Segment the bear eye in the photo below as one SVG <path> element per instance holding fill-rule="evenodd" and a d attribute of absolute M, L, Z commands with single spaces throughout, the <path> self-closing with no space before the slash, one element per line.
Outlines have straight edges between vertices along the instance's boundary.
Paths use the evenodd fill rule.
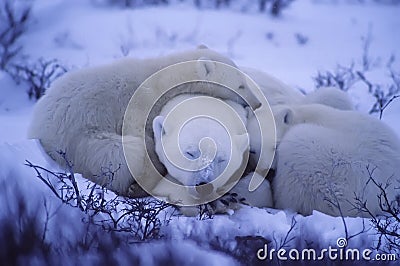
<path fill-rule="evenodd" d="M 185 151 L 187 152 L 185 152 L 188 158 L 192 159 L 196 159 L 195 153 L 193 152 Z"/>
<path fill-rule="evenodd" d="M 284 117 L 284 122 L 285 124 L 289 124 L 290 120 L 290 115 L 288 112 Z"/>

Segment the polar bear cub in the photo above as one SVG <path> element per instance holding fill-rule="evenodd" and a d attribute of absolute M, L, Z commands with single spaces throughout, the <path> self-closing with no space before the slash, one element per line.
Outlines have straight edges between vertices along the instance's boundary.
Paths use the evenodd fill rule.
<path fill-rule="evenodd" d="M 304 105 L 318 103 L 338 109 L 343 110 L 353 110 L 354 108 L 352 101 L 347 93 L 336 88 L 330 87 L 324 87 L 306 94 L 304 94 L 298 90 L 289 86 L 272 76 L 262 71 L 256 69 L 245 67 L 241 67 L 241 70 L 257 83 L 262 93 L 261 97 L 265 97 L 274 111 L 274 106 L 281 105 Z M 260 158 L 261 149 L 261 142 L 270 143 L 271 136 L 261 136 L 259 128 L 259 122 L 254 114 L 250 113 L 248 121 L 248 131 L 250 135 L 250 139 L 251 153 L 250 157 L 251 162 L 255 162 L 259 160 L 261 163 L 269 161 L 265 158 Z M 270 117 L 264 113 L 271 111 L 265 107 L 256 110 L 258 118 L 267 118 Z M 284 134 L 280 132 L 285 130 L 286 125 L 280 125 L 276 127 L 277 141 L 279 144 L 279 137 Z M 264 165 L 261 165 L 261 173 L 263 176 L 265 172 L 269 170 L 269 166 L 266 162 Z M 275 152 L 275 146 L 271 147 L 266 147 L 267 152 L 271 153 Z M 274 160 L 271 166 L 273 170 L 276 166 L 276 160 Z M 275 122 L 268 121 L 269 125 Z M 277 118 L 282 120 L 285 117 Z"/>
<path fill-rule="evenodd" d="M 222 174 L 231 162 L 234 169 L 229 169 L 233 177 L 240 167 L 245 162 L 244 153 L 249 151 L 249 144 L 246 127 L 241 130 L 234 128 L 229 135 L 223 121 L 216 121 L 209 117 L 196 117 L 187 121 L 182 125 L 176 123 L 176 119 L 166 121 L 169 113 L 174 111 L 179 112 L 173 109 L 185 100 L 194 99 L 199 95 L 192 95 L 184 94 L 176 97 L 169 101 L 163 108 L 159 116 L 154 119 L 153 124 L 154 137 L 156 150 L 159 160 L 163 163 L 167 170 L 169 179 L 175 180 L 179 183 L 187 186 L 189 193 L 194 197 L 200 197 L 199 191 L 194 186 L 210 183 Z M 240 179 L 233 189 L 226 196 L 232 201 L 239 203 L 245 203 L 252 206 L 263 207 L 272 207 L 272 199 L 270 185 L 267 180 L 255 192 L 249 192 L 248 188 L 250 180 L 255 173 L 251 173 Z M 183 167 L 179 167 L 174 163 L 179 155 L 175 153 L 172 157 L 168 157 L 165 151 L 169 149 L 174 149 L 176 142 L 173 138 L 177 138 L 177 136 L 180 150 L 176 150 L 190 161 L 197 160 L 208 164 L 207 166 L 195 171 L 189 171 L 190 165 L 188 160 Z M 248 109 L 237 103 L 226 99 L 223 104 L 228 104 L 237 115 L 240 121 L 236 121 L 237 124 L 241 123 L 246 126 L 248 117 Z M 221 213 L 230 212 L 230 208 L 236 209 L 239 204 L 226 204 L 231 202 L 223 198 L 212 203 L 215 212 Z M 185 207 L 180 210 L 186 215 L 197 215 L 198 211 L 196 207 Z M 210 138 L 216 143 L 216 147 L 208 146 L 202 148 L 199 144 L 205 138 Z M 186 107 L 195 109 L 212 108 L 203 103 L 196 107 L 195 101 Z M 177 200 L 178 195 L 172 195 L 175 189 L 171 188 L 168 195 L 169 199 Z M 178 116 L 184 115 L 189 111 L 180 109 Z M 219 187 L 210 187 L 209 194 L 213 190 L 218 190 Z M 230 119 L 231 114 L 220 112 L 226 115 L 226 119 Z M 238 199 L 231 199 L 234 194 Z M 212 154 L 215 147 L 216 153 Z M 242 176 L 235 176 L 239 178 Z"/>
<path fill-rule="evenodd" d="M 232 135 L 230 135 L 224 125 L 224 121 L 217 121 L 211 117 L 204 116 L 194 117 L 182 125 L 178 124 L 176 120 L 169 120 L 169 123 L 163 123 L 170 112 L 173 112 L 175 107 L 184 101 L 190 99 L 196 100 L 196 97 L 201 95 L 184 94 L 171 99 L 162 109 L 160 115 L 155 118 L 153 122 L 153 128 L 156 152 L 161 163 L 163 163 L 167 170 L 169 175 L 184 185 L 193 186 L 210 182 L 222 174 L 231 159 L 234 161 L 233 165 L 238 168 L 242 164 L 243 158 L 243 154 L 249 149 L 248 136 L 246 132 L 247 116 L 247 109 L 235 102 L 229 100 L 223 101 L 228 105 L 237 113 L 240 119 L 237 123 L 242 123 L 242 130 L 234 130 Z M 212 108 L 202 101 L 197 107 L 194 100 L 192 104 L 188 104 L 185 108 L 199 109 L 200 113 L 202 108 Z M 180 153 L 189 160 L 183 161 L 184 165 L 180 167 L 174 163 L 180 157 Z M 206 138 L 212 140 L 216 145 L 206 145 L 201 148 L 200 142 Z M 168 157 L 165 150 L 175 150 L 176 152 L 172 156 Z M 180 110 L 175 112 L 179 115 L 185 116 L 188 110 Z M 194 165 L 197 170 L 191 169 L 193 161 L 197 161 L 199 165 Z M 176 143 L 180 148 L 175 147 Z M 227 118 L 230 114 L 226 114 Z"/>
<path fill-rule="evenodd" d="M 318 104 L 290 106 L 275 106 L 276 121 L 282 135 L 277 150 L 277 162 L 276 175 L 272 183 L 275 207 L 285 209 L 290 209 L 306 215 L 311 214 L 314 209 L 335 216 L 342 214 L 346 216 L 367 216 L 367 214 L 357 212 L 355 197 L 365 201 L 369 210 L 376 215 L 382 213 L 378 200 L 381 191 L 376 184 L 387 185 L 386 191 L 390 201 L 395 200 L 400 172 L 400 140 L 391 129 L 381 121 L 370 116 L 353 111 L 344 111 Z"/>

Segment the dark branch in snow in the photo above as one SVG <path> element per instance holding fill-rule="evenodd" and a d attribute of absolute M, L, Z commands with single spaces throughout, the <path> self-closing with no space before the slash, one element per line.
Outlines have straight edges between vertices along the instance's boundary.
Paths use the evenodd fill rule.
<path fill-rule="evenodd" d="M 361 61 L 361 66 L 352 62 L 349 67 L 338 65 L 334 71 L 319 71 L 313 79 L 316 87 L 318 89 L 322 87 L 336 87 L 341 90 L 348 91 L 351 89 L 357 89 L 361 86 L 366 86 L 368 93 L 372 95 L 375 99 L 369 112 L 371 114 L 378 113 L 381 120 L 383 116 L 383 113 L 393 101 L 400 97 L 400 75 L 398 72 L 394 71 L 392 66 L 396 58 L 392 54 L 386 66 L 386 69 L 389 74 L 390 80 L 389 84 L 379 82 L 375 82 L 368 77 L 370 72 L 379 67 L 378 60 L 373 60 L 369 54 L 369 49 L 372 38 L 369 30 L 367 36 L 363 40 L 363 49 Z"/>
<path fill-rule="evenodd" d="M 267 12 L 272 16 L 279 17 L 284 9 L 288 7 L 294 0 L 250 0 L 246 1 L 243 1 L 239 9 L 242 13 L 249 9 L 250 6 L 262 13 Z M 166 5 L 174 3 L 168 0 L 106 0 L 98 1 L 103 4 L 109 5 L 118 6 L 122 8 L 139 8 L 145 6 Z M 208 8 L 215 9 L 230 8 L 233 6 L 234 0 L 179 0 L 182 2 L 188 2 L 192 4 L 197 8 L 201 9 Z"/>
<path fill-rule="evenodd" d="M 116 172 L 119 168 L 113 169 L 109 167 L 102 168 L 104 179 L 108 181 L 102 186 L 89 182 L 86 191 L 81 191 L 75 178 L 75 174 L 73 170 L 73 165 L 68 160 L 63 152 L 59 152 L 60 156 L 65 160 L 67 171 L 66 173 L 54 172 L 30 162 L 26 160 L 26 165 L 34 169 L 38 177 L 62 203 L 79 209 L 86 214 L 85 221 L 89 224 L 98 226 L 108 232 L 118 232 L 127 233 L 134 237 L 134 239 L 142 241 L 161 237 L 160 232 L 161 226 L 168 224 L 170 219 L 174 212 L 165 212 L 171 205 L 161 201 L 151 198 L 135 199 L 118 196 L 114 196 L 106 190 L 107 184 L 112 181 Z M 164 214 L 163 218 L 159 217 Z"/>
<path fill-rule="evenodd" d="M 355 208 L 365 213 L 371 218 L 370 221 L 378 236 L 378 240 L 374 247 L 374 249 L 380 252 L 391 253 L 396 254 L 400 257 L 400 192 L 394 200 L 390 199 L 386 189 L 390 185 L 389 183 L 383 184 L 376 181 L 374 174 L 375 169 L 371 169 L 371 167 L 367 166 L 368 173 L 370 182 L 379 189 L 379 194 L 376 196 L 379 203 L 380 210 L 385 214 L 381 216 L 374 215 L 368 206 L 367 202 L 362 200 L 361 198 L 356 195 L 355 197 L 356 201 Z"/>
<path fill-rule="evenodd" d="M 19 82 L 22 81 L 27 83 L 29 87 L 28 94 L 29 98 L 38 99 L 45 94 L 46 89 L 48 89 L 54 80 L 66 73 L 67 69 L 59 63 L 57 59 L 48 60 L 41 58 L 38 61 L 32 64 L 13 64 L 12 67 L 11 74 L 15 80 Z"/>
<path fill-rule="evenodd" d="M 297 224 L 297 222 L 294 216 L 292 218 L 290 227 L 286 234 L 283 238 L 279 240 L 279 244 L 278 241 L 273 235 L 273 239 L 275 244 L 276 250 L 283 249 L 290 247 L 290 243 L 294 240 L 296 239 L 296 235 L 293 235 L 294 230 Z"/>
<path fill-rule="evenodd" d="M 336 87 L 343 91 L 347 91 L 358 81 L 355 77 L 354 68 L 354 63 L 347 67 L 339 65 L 336 68 L 334 72 L 328 71 L 319 71 L 316 77 L 313 78 L 317 89 L 323 87 Z"/>
<path fill-rule="evenodd" d="M 5 70 L 18 83 L 22 81 L 27 83 L 29 87 L 28 92 L 29 98 L 39 99 L 54 80 L 66 72 L 66 69 L 55 60 L 46 60 L 41 58 L 36 62 L 32 64 L 26 63 L 27 56 L 21 55 L 22 45 L 18 42 L 22 35 L 26 32 L 28 24 L 30 20 L 31 6 L 19 0 L 16 1 L 6 0 L 0 3 L 0 70 Z"/>
<path fill-rule="evenodd" d="M 356 233 L 350 235 L 349 232 L 347 223 L 343 213 L 343 209 L 341 204 L 335 192 L 335 189 L 333 188 L 333 184 L 329 184 L 329 193 L 330 193 L 329 197 L 325 198 L 324 200 L 328 202 L 333 208 L 337 209 L 343 224 L 344 232 L 347 243 L 353 238 L 366 232 L 366 229 L 364 221 L 364 219 L 362 223 L 362 227 L 360 231 Z M 334 172 L 336 168 L 344 164 L 348 164 L 348 162 L 342 161 L 338 161 L 340 162 L 335 162 L 332 168 L 332 170 L 330 174 L 330 180 L 334 180 Z M 354 205 L 350 202 L 349 201 L 350 205 Z M 355 209 L 358 211 L 357 207 Z"/>
<path fill-rule="evenodd" d="M 0 3 L 0 70 L 7 70 L 7 68 L 12 59 L 16 57 L 22 50 L 22 46 L 18 44 L 18 41 L 23 34 L 26 30 L 29 20 L 31 7 L 26 5 L 19 8 L 17 8 L 18 1 L 5 0 Z"/>
<path fill-rule="evenodd" d="M 198 218 L 199 220 L 203 220 L 212 219 L 214 213 L 210 204 L 200 204 L 202 205 L 198 205 L 198 207 L 197 207 L 199 211 Z"/>

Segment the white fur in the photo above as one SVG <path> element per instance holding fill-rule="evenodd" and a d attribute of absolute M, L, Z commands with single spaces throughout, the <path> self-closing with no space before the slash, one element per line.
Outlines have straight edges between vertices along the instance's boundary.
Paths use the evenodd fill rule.
<path fill-rule="evenodd" d="M 251 68 L 245 67 L 241 67 L 240 69 L 256 82 L 267 99 L 270 105 L 273 106 L 279 104 L 300 104 L 303 100 L 305 96 L 299 91 L 290 87 L 274 77 L 262 71 Z"/>
<path fill-rule="evenodd" d="M 246 203 L 254 207 L 273 207 L 273 203 L 271 189 L 269 180 L 264 180 L 262 184 L 255 190 L 251 192 L 248 189 L 250 181 L 254 174 L 259 175 L 258 173 L 253 173 L 253 172 L 241 178 L 235 186 L 230 192 L 233 193 L 237 193 L 239 198 L 244 198 Z"/>
<path fill-rule="evenodd" d="M 353 110 L 354 106 L 348 94 L 336 88 L 330 87 L 326 87 L 313 91 L 306 95 L 295 89 L 285 84 L 267 73 L 255 69 L 244 67 L 240 68 L 252 79 L 257 83 L 271 106 L 286 104 L 287 105 L 297 105 L 317 103 L 322 104 L 343 110 Z"/>
<path fill-rule="evenodd" d="M 169 112 L 176 106 L 188 99 L 194 99 L 198 95 L 188 94 L 184 94 L 176 97 L 170 100 L 162 109 L 159 116 L 156 117 L 153 122 L 153 127 L 156 152 L 161 163 L 163 163 L 170 175 L 184 185 L 193 186 L 203 183 L 209 183 L 222 174 L 230 160 L 233 166 L 239 168 L 244 160 L 243 155 L 248 149 L 248 138 L 246 133 L 247 115 L 247 110 L 239 104 L 229 100 L 224 101 L 227 105 L 231 107 L 233 112 L 238 113 L 240 121 L 234 121 L 230 113 L 221 112 L 222 116 L 222 125 L 212 119 L 204 117 L 192 119 L 183 125 L 176 123 L 176 119 L 168 120 L 170 123 L 164 122 Z M 190 169 L 189 163 L 196 159 L 200 164 L 208 164 L 207 167 L 197 171 L 188 171 L 174 165 L 169 159 L 176 161 L 181 154 L 188 159 L 184 161 L 184 168 Z M 216 144 L 216 153 L 214 158 L 211 157 L 212 151 L 215 147 L 209 146 L 205 147 L 201 153 L 199 146 L 200 141 L 206 137 L 211 138 Z M 198 107 L 195 102 L 185 107 L 187 108 L 201 111 L 202 108 L 213 108 L 200 103 Z M 234 122 L 234 128 L 230 128 L 232 135 L 228 134 L 227 130 L 223 125 L 227 126 L 228 119 Z M 174 149 L 175 151 L 173 158 L 167 158 L 163 150 Z M 179 135 L 179 144 L 180 150 L 176 149 L 174 139 Z M 176 114 L 185 116 L 190 110 L 181 110 Z M 195 190 L 190 193 L 197 194 Z M 242 127 L 238 127 L 241 122 Z"/>
<path fill-rule="evenodd" d="M 287 85 L 270 75 L 262 71 L 246 67 L 241 67 L 241 70 L 245 72 L 252 79 L 257 83 L 274 112 L 275 117 L 279 116 L 279 114 L 275 114 L 274 107 L 278 105 L 304 105 L 316 103 L 322 104 L 342 110 L 353 110 L 354 108 L 353 104 L 348 94 L 336 88 L 326 87 L 327 88 L 322 88 L 305 95 L 298 90 Z M 267 143 L 271 143 L 270 138 L 274 136 L 266 135 L 261 136 L 256 116 L 249 112 L 248 132 L 250 136 L 251 154 L 250 159 L 251 163 L 256 162 L 259 157 L 261 162 L 269 162 L 271 155 L 275 150 L 275 146 L 271 147 L 267 147 L 263 157 L 265 158 L 260 158 L 261 149 L 261 142 Z M 270 110 L 264 106 L 258 110 L 255 111 L 260 118 L 268 119 L 271 117 L 266 114 Z M 281 131 L 285 131 L 285 126 L 277 126 L 276 128 L 277 142 L 282 134 Z M 259 173 L 263 176 L 270 166 L 266 163 L 260 166 Z M 271 167 L 274 168 L 276 162 L 275 159 Z M 272 125 L 273 121 L 267 121 L 268 124 Z"/>
<path fill-rule="evenodd" d="M 354 110 L 354 105 L 352 101 L 347 93 L 339 89 L 332 87 L 325 87 L 317 90 L 313 91 L 306 95 L 304 99 L 303 104 L 311 104 L 316 103 L 325 105 L 341 110 Z"/>
<path fill-rule="evenodd" d="M 156 150 L 157 155 L 168 171 L 168 179 L 175 180 L 184 185 L 193 186 L 203 182 L 208 183 L 221 174 L 226 167 L 229 160 L 230 150 L 234 156 L 231 159 L 236 167 L 240 166 L 243 159 L 243 153 L 247 151 L 248 145 L 246 138 L 242 138 L 243 132 L 237 131 L 237 135 L 233 135 L 233 143 L 229 144 L 229 137 L 221 126 L 210 120 L 206 119 L 197 119 L 191 120 L 183 126 L 173 123 L 177 120 L 169 120 L 172 124 L 164 123 L 166 117 L 174 108 L 184 101 L 190 99 L 194 98 L 198 95 L 189 94 L 184 94 L 176 97 L 165 104 L 162 109 L 159 116 L 154 119 L 153 124 L 154 137 Z M 249 187 L 250 179 L 255 175 L 262 178 L 259 173 L 251 172 L 240 179 L 227 196 L 212 203 L 213 207 L 212 212 L 219 213 L 231 213 L 236 209 L 240 207 L 240 203 L 245 203 L 255 207 L 273 207 L 271 188 L 268 180 L 264 180 L 262 184 L 255 191 L 249 192 Z M 218 144 L 219 144 L 215 158 L 211 164 L 212 166 L 199 171 L 191 172 L 182 170 L 174 165 L 167 159 L 163 149 L 168 149 L 172 142 L 171 137 L 176 137 L 175 130 L 181 130 L 179 135 L 181 154 L 191 153 L 190 155 L 207 157 L 208 152 L 204 149 L 202 155 L 198 148 L 198 144 L 203 137 L 210 137 Z M 166 182 L 160 182 L 153 191 L 157 195 L 167 196 L 170 201 L 179 201 L 180 192 L 172 187 L 164 188 L 171 185 Z M 239 116 L 243 123 L 246 124 L 248 113 L 246 108 L 230 100 L 225 101 Z M 185 207 L 180 209 L 183 214 L 187 216 L 196 216 L 198 213 L 198 207 Z M 232 203 L 228 198 L 235 193 L 237 194 L 237 203 Z M 188 188 L 190 194 L 194 197 L 198 196 L 197 190 Z M 207 108 L 207 106 L 196 106 L 191 103 L 190 108 L 196 109 Z M 169 191 L 168 195 L 162 194 L 162 191 Z M 179 115 L 188 112 L 189 110 L 179 112 Z M 259 108 L 256 112 L 261 112 L 265 109 Z M 227 112 L 226 119 L 231 118 Z M 188 155 L 185 155 L 188 158 L 195 159 Z M 221 202 L 225 199 L 225 204 Z M 225 205 L 227 201 L 230 205 Z"/>
<path fill-rule="evenodd" d="M 390 200 L 394 200 L 400 174 L 400 141 L 393 131 L 381 121 L 370 116 L 353 111 L 343 111 L 317 104 L 299 106 L 276 106 L 275 110 L 279 110 L 277 120 L 277 126 L 283 128 L 281 140 L 278 146 L 276 175 L 273 181 L 273 191 L 275 207 L 285 209 L 292 209 L 300 213 L 307 215 L 316 210 L 332 215 L 340 215 L 339 210 L 335 204 L 339 203 L 343 216 L 369 216 L 365 213 L 359 213 L 352 207 L 355 203 L 355 195 L 367 201 L 367 206 L 374 215 L 381 213 L 377 197 L 381 190 L 369 179 L 368 166 L 374 180 L 380 184 L 391 184 L 386 190 Z"/>
<path fill-rule="evenodd" d="M 121 139 L 123 118 L 125 110 L 131 97 L 140 84 L 151 75 L 163 68 L 175 63 L 191 60 L 198 60 L 197 66 L 194 70 L 197 78 L 202 79 L 208 79 L 218 75 L 218 66 L 211 62 L 200 60 L 204 58 L 235 66 L 233 62 L 225 57 L 202 46 L 198 49 L 157 58 L 140 60 L 136 59 L 123 59 L 107 65 L 70 72 L 57 80 L 36 105 L 29 130 L 28 137 L 38 139 L 48 154 L 61 165 L 65 165 L 64 161 L 56 152 L 61 150 L 66 152 L 67 159 L 72 162 L 74 170 L 95 182 L 101 184 L 108 183 L 103 174 L 108 166 L 113 171 L 117 170 L 109 188 L 117 193 L 136 197 L 146 195 L 135 183 L 133 178 L 128 170 L 123 153 Z M 143 141 L 137 132 L 145 126 L 141 124 L 135 124 L 130 135 L 126 137 L 126 141 L 131 143 L 130 148 L 135 156 L 137 174 L 146 175 Z M 205 88 L 200 86 L 193 88 L 189 86 L 188 91 L 200 91 L 208 89 L 206 93 L 227 99 L 236 97 L 209 86 Z M 230 84 L 235 87 L 246 87 L 245 81 L 239 74 L 234 77 L 221 77 L 221 81 L 229 80 Z M 150 151 L 150 156 L 155 157 L 154 151 Z M 152 88 L 155 94 L 158 88 Z M 163 86 L 162 82 L 157 86 Z M 143 105 L 149 104 L 144 101 Z"/>

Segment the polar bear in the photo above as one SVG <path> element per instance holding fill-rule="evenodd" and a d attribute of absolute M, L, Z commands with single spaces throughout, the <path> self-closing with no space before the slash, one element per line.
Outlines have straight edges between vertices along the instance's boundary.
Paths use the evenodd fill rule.
<path fill-rule="evenodd" d="M 46 152 L 61 165 L 65 166 L 66 162 L 57 152 L 62 151 L 73 166 L 74 171 L 99 184 L 105 185 L 118 194 L 139 197 L 147 195 L 136 183 L 129 170 L 124 156 L 123 145 L 121 139 L 125 111 L 132 96 L 141 83 L 158 71 L 173 64 L 191 60 L 198 60 L 193 68 L 186 68 L 176 75 L 190 74 L 195 78 L 201 80 L 229 80 L 232 89 L 248 91 L 246 79 L 240 75 L 226 77 L 226 73 L 220 70 L 214 61 L 220 62 L 230 66 L 237 67 L 231 60 L 205 47 L 201 46 L 197 49 L 156 58 L 144 59 L 136 59 L 126 58 L 104 66 L 88 68 L 68 73 L 54 82 L 52 86 L 38 102 L 35 107 L 32 120 L 28 132 L 28 138 L 39 139 Z M 135 124 L 124 138 L 124 142 L 128 145 L 130 154 L 134 154 L 135 169 L 138 174 L 145 176 L 149 174 L 143 139 L 138 132 L 146 125 L 142 124 Z M 217 89 L 211 84 L 195 83 L 183 88 L 193 93 L 200 92 L 226 99 L 237 100 L 237 94 Z M 149 154 L 160 173 L 165 173 L 165 169 L 156 157 L 152 143 L 152 136 L 146 136 L 146 141 L 150 142 Z M 156 95 L 164 85 L 161 79 L 153 88 L 148 89 L 147 93 Z M 112 172 L 111 179 L 105 177 L 106 172 Z M 144 106 L 149 104 L 144 100 L 139 103 Z M 172 80 L 176 77 L 172 75 L 165 78 Z"/>
<path fill-rule="evenodd" d="M 256 82 L 274 112 L 274 106 L 279 105 L 304 105 L 318 103 L 342 110 L 354 110 L 354 105 L 351 99 L 347 93 L 336 88 L 330 87 L 324 87 L 306 94 L 304 94 L 298 90 L 289 86 L 272 76 L 262 71 L 247 67 L 240 67 L 240 69 Z M 269 160 L 265 158 L 260 158 L 261 154 L 261 142 L 270 143 L 271 136 L 265 135 L 261 136 L 259 128 L 259 122 L 254 114 L 250 113 L 248 120 L 248 131 L 250 135 L 250 147 L 251 151 L 250 158 L 250 163 L 253 164 L 256 162 L 266 162 Z M 265 107 L 257 110 L 256 111 L 258 117 L 268 117 L 265 113 L 271 111 Z M 261 170 L 259 174 L 263 175 L 270 170 L 269 164 L 259 166 Z M 282 134 L 280 132 L 285 130 L 285 125 L 276 127 L 277 138 L 277 142 L 279 142 L 279 138 Z M 275 145 L 270 147 L 265 147 L 267 154 L 275 152 Z M 274 160 L 271 166 L 273 170 L 276 166 L 276 160 Z M 270 124 L 275 122 L 267 121 Z"/>
<path fill-rule="evenodd" d="M 184 94 L 171 99 L 163 108 L 159 115 L 153 120 L 153 128 L 156 152 L 160 161 L 166 168 L 169 174 L 183 184 L 191 186 L 210 182 L 222 173 L 227 166 L 230 158 L 235 161 L 235 168 L 241 164 L 243 155 L 249 147 L 246 129 L 247 119 L 247 110 L 241 105 L 235 102 L 229 100 L 221 101 L 221 106 L 225 103 L 232 108 L 232 111 L 237 113 L 240 120 L 236 123 L 242 123 L 242 128 L 236 127 L 231 133 L 236 134 L 230 136 L 224 124 L 225 121 L 218 121 L 212 117 L 208 116 L 203 116 L 195 117 L 189 120 L 183 125 L 178 125 L 176 119 L 171 119 L 169 123 L 164 124 L 164 121 L 168 114 L 178 105 L 186 100 L 193 99 L 192 103 L 186 105 L 183 109 L 175 110 L 178 116 L 186 115 L 189 111 L 185 108 L 191 108 L 200 110 L 203 108 L 213 108 L 207 105 L 207 98 L 203 101 L 197 101 L 196 97 L 202 95 L 188 94 Z M 190 164 L 192 160 L 199 159 L 198 164 L 209 163 L 207 167 L 203 168 L 199 165 L 200 171 L 188 171 L 183 167 L 178 167 L 171 162 L 176 158 L 167 158 L 164 149 L 173 149 L 176 144 L 173 138 L 179 137 L 178 143 L 180 150 L 176 149 L 176 152 L 180 152 L 189 160 L 183 163 Z M 210 138 L 217 146 L 208 145 L 201 151 L 199 144 L 203 138 Z M 231 119 L 231 114 L 222 112 L 226 119 Z M 211 151 L 216 147 L 216 152 Z M 231 155 L 239 157 L 231 158 Z M 231 143 L 230 138 L 234 139 Z"/>
<path fill-rule="evenodd" d="M 354 105 L 351 99 L 347 93 L 339 89 L 332 87 L 324 87 L 306 94 L 304 94 L 298 90 L 289 86 L 272 76 L 262 71 L 247 67 L 241 67 L 240 69 L 256 82 L 267 99 L 271 106 L 284 104 L 289 105 L 296 105 L 318 103 L 342 110 L 354 110 Z"/>
<path fill-rule="evenodd" d="M 391 129 L 381 121 L 373 117 L 354 111 L 345 111 L 318 104 L 292 106 L 275 106 L 276 121 L 282 135 L 277 150 L 277 158 L 276 175 L 273 180 L 272 188 L 275 207 L 282 209 L 291 209 L 305 215 L 310 215 L 314 209 L 335 216 L 341 215 L 348 216 L 368 216 L 368 213 L 360 213 L 354 206 L 356 205 L 355 196 L 365 202 L 372 214 L 377 215 L 382 213 L 378 199 L 381 192 L 376 184 L 382 184 L 385 188 L 390 202 L 396 199 L 396 193 L 395 188 L 400 177 L 400 140 Z"/>
<path fill-rule="evenodd" d="M 236 102 L 229 100 L 222 101 L 215 106 L 205 98 L 200 95 L 190 94 L 183 94 L 172 99 L 164 105 L 159 115 L 153 120 L 153 128 L 155 144 L 155 149 L 160 161 L 167 168 L 168 178 L 176 181 L 180 184 L 187 186 L 188 193 L 195 197 L 201 197 L 202 190 L 197 186 L 207 184 L 209 188 L 205 190 L 208 194 L 221 188 L 212 183 L 225 172 L 229 162 L 231 163 L 229 177 L 234 176 L 245 160 L 243 154 L 249 150 L 249 143 L 246 126 L 249 110 Z M 257 190 L 252 192 L 248 190 L 250 180 L 255 173 L 250 173 L 241 179 L 242 174 L 236 176 L 239 180 L 232 190 L 221 198 L 211 203 L 214 212 L 221 213 L 229 212 L 233 209 L 238 208 L 240 202 L 258 207 L 272 207 L 272 200 L 269 182 L 264 182 Z M 188 109 L 195 109 L 202 113 L 201 109 L 213 109 L 221 115 L 219 117 L 199 116 L 183 118 L 184 124 L 176 122 L 191 111 Z M 168 194 L 163 196 L 169 197 L 168 201 L 177 202 L 183 200 L 181 194 L 172 187 L 167 190 Z M 192 216 L 197 215 L 198 211 L 196 207 L 191 208 L 186 206 L 180 210 L 186 215 Z M 216 146 L 208 145 L 201 147 L 201 141 L 209 137 L 215 142 Z M 188 161 L 183 161 L 183 165 L 179 166 L 175 164 L 181 153 Z M 192 164 L 196 159 L 201 166 L 196 171 L 190 170 Z M 225 105 L 229 107 L 237 116 L 235 121 L 233 113 L 218 107 Z M 153 192 L 160 197 L 159 188 L 168 184 L 160 183 Z M 179 146 L 169 158 L 165 150 L 173 149 Z M 171 119 L 167 119 L 174 111 L 176 115 Z M 187 104 L 183 107 L 178 109 L 183 103 Z"/>
<path fill-rule="evenodd" d="M 355 110 L 354 105 L 348 93 L 345 92 L 337 88 L 333 87 L 325 87 L 318 89 L 306 94 L 301 104 L 311 104 L 316 103 L 321 104 L 335 108 L 341 110 Z"/>

